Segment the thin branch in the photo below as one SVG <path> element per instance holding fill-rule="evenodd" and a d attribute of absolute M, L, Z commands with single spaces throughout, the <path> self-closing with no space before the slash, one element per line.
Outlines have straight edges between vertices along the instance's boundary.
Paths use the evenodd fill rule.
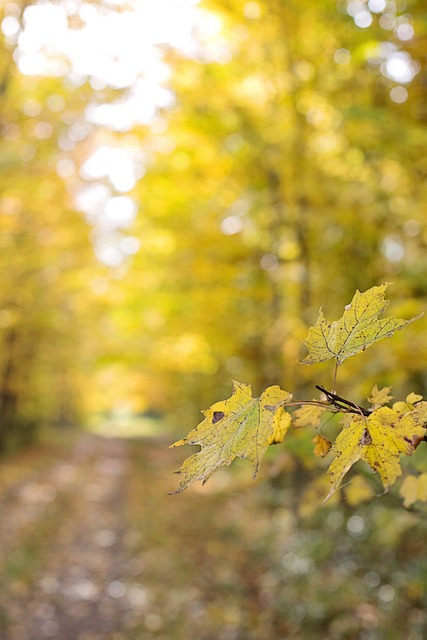
<path fill-rule="evenodd" d="M 342 411 L 342 409 L 339 409 L 331 404 L 329 400 L 325 401 L 319 400 L 320 401 L 312 400 L 295 400 L 292 402 L 282 402 L 282 406 L 286 407 L 293 406 L 319 406 L 319 407 L 334 411 Z M 345 411 L 349 411 L 346 408 Z"/>
<path fill-rule="evenodd" d="M 356 413 L 365 416 L 369 416 L 372 412 L 372 410 L 362 407 L 351 401 L 345 399 L 332 392 L 327 391 L 325 388 L 320 385 L 316 385 L 316 388 L 322 392 L 326 397 L 330 404 L 335 407 L 339 410 L 349 413 Z"/>

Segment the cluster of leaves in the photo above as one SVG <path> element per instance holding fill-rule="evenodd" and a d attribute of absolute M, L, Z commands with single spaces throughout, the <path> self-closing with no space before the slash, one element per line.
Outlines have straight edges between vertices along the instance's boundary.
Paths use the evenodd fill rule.
<path fill-rule="evenodd" d="M 400 454 L 411 455 L 426 436 L 427 402 L 413 392 L 404 400 L 387 406 L 392 399 L 389 386 L 379 390 L 376 385 L 368 399 L 371 405 L 368 409 L 335 394 L 337 368 L 349 357 L 357 354 L 381 339 L 389 337 L 420 316 L 407 321 L 392 317 L 379 318 L 389 304 L 383 297 L 388 283 L 372 288 L 363 293 L 357 291 L 341 318 L 331 323 L 327 321 L 321 310 L 316 324 L 310 328 L 305 343 L 309 353 L 302 363 L 312 364 L 335 359 L 334 390 L 330 391 L 318 386 L 323 396 L 315 401 L 294 400 L 292 395 L 278 386 L 268 387 L 259 398 L 253 398 L 250 385 L 234 381 L 232 396 L 226 400 L 218 402 L 205 411 L 203 421 L 184 438 L 174 443 L 173 448 L 184 444 L 200 445 L 201 449 L 186 460 L 178 471 L 181 476 L 180 486 L 175 493 L 181 492 L 194 482 L 200 480 L 204 483 L 218 468 L 228 466 L 237 457 L 249 459 L 257 476 L 262 457 L 269 446 L 282 442 L 291 425 L 295 428 L 311 426 L 318 429 L 325 414 L 340 414 L 339 424 L 341 428 L 333 444 L 321 433 L 313 438 L 315 456 L 323 457 L 331 453 L 333 457 L 327 472 L 330 479 L 330 489 L 325 501 L 338 489 L 345 475 L 358 460 L 364 460 L 374 472 L 378 473 L 385 491 L 392 485 L 401 473 Z M 408 477 L 402 487 L 405 506 L 427 498 L 427 474 L 417 477 Z"/>

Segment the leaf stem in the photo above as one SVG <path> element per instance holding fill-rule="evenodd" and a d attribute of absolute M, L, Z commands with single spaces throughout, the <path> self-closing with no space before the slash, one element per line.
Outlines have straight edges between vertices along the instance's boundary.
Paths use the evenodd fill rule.
<path fill-rule="evenodd" d="M 336 385 L 337 375 L 339 365 L 338 360 L 335 360 L 335 365 L 333 381 L 332 389 L 332 393 L 335 394 L 336 389 Z"/>

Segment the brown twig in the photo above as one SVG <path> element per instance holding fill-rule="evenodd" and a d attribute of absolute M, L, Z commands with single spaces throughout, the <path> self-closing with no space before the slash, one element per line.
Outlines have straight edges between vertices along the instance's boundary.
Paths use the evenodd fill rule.
<path fill-rule="evenodd" d="M 335 407 L 339 410 L 348 413 L 354 413 L 365 416 L 369 416 L 372 412 L 372 410 L 362 407 L 351 401 L 345 399 L 332 392 L 328 391 L 320 385 L 316 385 L 316 388 L 322 392 L 326 397 L 330 404 Z"/>

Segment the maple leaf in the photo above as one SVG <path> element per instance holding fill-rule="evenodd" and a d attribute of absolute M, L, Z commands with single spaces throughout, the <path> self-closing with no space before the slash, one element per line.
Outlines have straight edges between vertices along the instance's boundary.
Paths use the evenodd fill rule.
<path fill-rule="evenodd" d="M 216 469 L 230 465 L 236 457 L 250 459 L 254 468 L 254 478 L 257 474 L 262 457 L 269 445 L 282 440 L 291 421 L 284 416 L 282 406 L 291 400 L 292 396 L 275 385 L 266 389 L 259 398 L 253 398 L 251 386 L 233 380 L 233 392 L 231 397 L 224 401 L 217 402 L 204 412 L 204 420 L 184 438 L 174 443 L 172 447 L 183 445 L 200 445 L 200 451 L 187 458 L 177 472 L 181 477 L 180 487 L 173 493 L 179 493 L 198 480 L 204 484 Z"/>
<path fill-rule="evenodd" d="M 385 387 L 380 390 L 376 384 L 371 391 L 371 395 L 367 398 L 369 402 L 373 405 L 380 406 L 389 402 L 393 399 L 393 396 L 390 396 L 389 393 L 391 391 L 391 387 Z"/>
<path fill-rule="evenodd" d="M 399 320 L 392 316 L 382 319 L 377 318 L 387 308 L 389 301 L 384 300 L 384 293 L 390 283 L 386 283 L 379 286 L 375 286 L 362 293 L 357 290 L 350 304 L 346 305 L 343 316 L 338 320 L 331 323 L 325 318 L 321 308 L 316 324 L 310 328 L 305 343 L 310 354 L 301 363 L 306 364 L 312 364 L 322 362 L 334 358 L 339 366 L 347 358 L 357 354 L 381 339 L 392 336 L 395 331 L 403 329 L 406 325 L 420 317 L 418 316 L 409 320 Z"/>
<path fill-rule="evenodd" d="M 369 416 L 345 416 L 345 426 L 337 437 L 332 450 L 336 455 L 328 470 L 331 482 L 331 488 L 325 502 L 337 490 L 345 474 L 360 459 L 365 460 L 374 471 L 378 472 L 385 490 L 389 488 L 401 473 L 400 462 L 400 453 L 411 455 L 425 435 L 425 429 L 408 413 L 402 414 L 388 407 L 382 407 L 372 412 Z"/>
<path fill-rule="evenodd" d="M 299 428 L 310 424 L 316 428 L 320 423 L 320 418 L 322 414 L 326 409 L 326 407 L 324 407 L 313 405 L 306 405 L 293 412 L 294 427 Z"/>

